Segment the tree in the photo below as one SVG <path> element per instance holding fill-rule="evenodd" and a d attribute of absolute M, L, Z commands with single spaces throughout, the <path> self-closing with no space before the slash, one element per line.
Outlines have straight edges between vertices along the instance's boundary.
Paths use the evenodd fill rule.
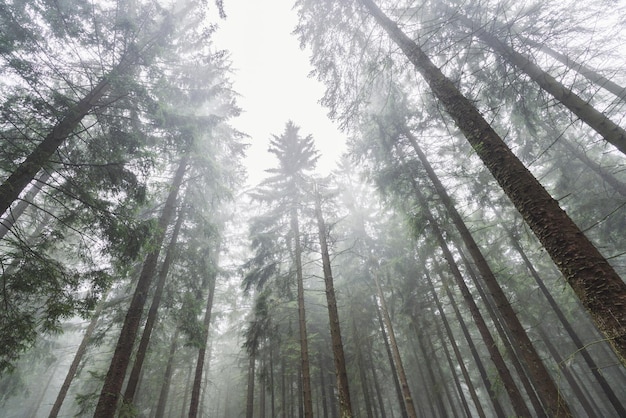
<path fill-rule="evenodd" d="M 476 108 L 432 62 L 413 40 L 409 39 L 371 0 L 360 0 L 381 26 L 398 45 L 427 82 L 434 93 L 492 174 L 537 236 L 608 340 L 620 357 L 621 361 L 626 364 L 626 285 L 606 260 L 541 185 L 514 155 Z M 560 411 L 550 411 L 556 414 Z"/>
<path fill-rule="evenodd" d="M 329 252 L 328 247 L 326 225 L 323 217 L 321 203 L 321 196 L 318 183 L 314 183 L 315 205 L 315 213 L 317 220 L 318 232 L 321 252 L 326 295 L 334 359 L 337 378 L 338 395 L 341 413 L 341 418 L 352 417 L 352 411 L 343 345 L 341 337 L 339 315 L 338 313 Z"/>
<path fill-rule="evenodd" d="M 275 244 L 272 240 L 277 238 L 274 234 L 283 225 L 289 225 L 288 231 L 290 242 L 287 247 L 291 254 L 297 289 L 298 321 L 299 325 L 302 384 L 305 417 L 313 417 L 313 408 L 305 307 L 302 249 L 299 215 L 308 184 L 305 177 L 315 166 L 318 157 L 311 136 L 300 137 L 299 128 L 291 122 L 287 122 L 284 133 L 279 136 L 274 135 L 268 151 L 278 158 L 278 167 L 267 170 L 272 175 L 261 183 L 252 197 L 262 202 L 275 206 L 267 215 L 255 218 L 253 228 L 258 230 L 253 238 L 253 245 L 256 249 L 256 256 L 245 266 L 251 270 L 245 279 L 250 284 L 262 285 L 277 272 L 280 260 L 272 250 Z M 273 235 L 266 235 L 269 231 Z"/>

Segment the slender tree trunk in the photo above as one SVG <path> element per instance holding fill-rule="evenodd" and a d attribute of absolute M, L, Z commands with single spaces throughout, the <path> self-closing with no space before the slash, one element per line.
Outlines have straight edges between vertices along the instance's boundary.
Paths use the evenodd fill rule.
<path fill-rule="evenodd" d="M 374 362 L 373 363 L 371 344 L 370 349 L 366 350 L 366 355 L 367 353 L 369 364 L 370 362 L 371 368 L 372 376 L 376 393 L 376 398 L 379 406 L 380 412 L 380 418 L 386 418 L 386 414 L 382 392 L 379 382 L 379 378 L 377 377 L 376 368 Z"/>
<path fill-rule="evenodd" d="M 198 354 L 196 366 L 195 375 L 191 396 L 189 414 L 189 418 L 196 418 L 198 415 L 198 411 L 200 400 L 200 396 L 202 384 L 202 379 L 206 355 L 210 324 L 211 320 L 214 295 L 217 277 L 218 249 L 215 249 L 215 254 L 212 258 L 214 265 L 212 266 L 213 270 L 209 279 L 209 285 L 207 301 L 205 309 L 205 314 L 203 322 L 203 339 Z"/>
<path fill-rule="evenodd" d="M 259 396 L 259 418 L 265 418 L 266 402 L 266 380 L 264 376 L 260 379 Z M 265 366 L 265 362 L 263 359 L 264 356 L 262 356 L 261 361 L 261 370 L 262 372 Z"/>
<path fill-rule="evenodd" d="M 371 403 L 371 397 L 368 388 L 367 379 L 365 371 L 365 366 L 361 348 L 363 345 L 360 334 L 358 331 L 355 318 L 354 317 L 352 323 L 353 329 L 353 333 L 356 344 L 355 345 L 355 349 L 356 361 L 358 369 L 359 374 L 359 378 L 361 382 L 361 387 L 363 394 L 363 399 L 365 404 L 366 414 L 368 418 L 373 418 L 373 415 Z"/>
<path fill-rule="evenodd" d="M 488 395 L 490 399 L 496 416 L 500 417 L 506 415 L 503 408 L 498 399 L 496 392 L 484 366 L 483 362 L 478 353 L 473 340 L 465 322 L 465 320 L 459 309 L 455 299 L 449 287 L 444 284 L 444 288 L 447 296 L 454 311 L 456 319 L 467 342 L 471 353 L 473 357 L 482 380 L 485 385 Z"/>
<path fill-rule="evenodd" d="M 141 319 L 148 292 L 154 277 L 157 263 L 167 226 L 174 215 L 178 193 L 183 180 L 187 165 L 188 157 L 184 156 L 181 160 L 172 183 L 168 196 L 158 223 L 158 227 L 154 241 L 154 249 L 146 257 L 129 307 L 126 316 L 100 396 L 93 418 L 109 418 L 114 416 L 116 412 L 121 390 L 128 366 Z"/>
<path fill-rule="evenodd" d="M 623 197 L 626 198 L 626 184 L 622 182 L 606 171 L 607 170 L 591 159 L 568 140 L 564 139 L 559 142 L 573 155 L 593 171 L 605 182 Z"/>
<path fill-rule="evenodd" d="M 330 258 L 327 241 L 327 236 L 326 225 L 324 221 L 321 206 L 321 197 L 317 185 L 315 185 L 315 210 L 317 221 L 321 251 L 326 297 L 328 308 L 329 321 L 337 383 L 341 418 L 350 418 L 353 416 L 350 398 L 349 388 L 343 346 L 341 337 L 339 316 L 333 281 Z"/>
<path fill-rule="evenodd" d="M 515 156 L 476 108 L 430 60 L 417 44 L 410 39 L 370 0 L 359 0 L 398 45 L 427 82 L 435 95 L 452 118 L 533 231 L 537 236 L 608 340 L 618 354 L 622 363 L 626 365 L 626 285 L 606 260 L 543 187 Z M 572 416 L 562 401 L 557 408 L 549 408 L 548 413 L 557 416 Z M 558 394 L 549 391 L 540 393 L 543 398 L 559 399 Z"/>
<path fill-rule="evenodd" d="M 560 102 L 589 126 L 597 132 L 608 142 L 614 145 L 617 149 L 626 155 L 626 131 L 592 106 L 588 101 L 584 100 L 534 63 L 470 19 L 453 11 L 460 22 L 471 30 L 478 38 L 513 65 L 525 73 L 543 89 Z"/>
<path fill-rule="evenodd" d="M 304 289 L 301 254 L 302 253 L 298 220 L 297 208 L 294 206 L 291 212 L 291 226 L 293 234 L 295 246 L 295 257 L 298 307 L 301 355 L 302 391 L 304 414 L 305 418 L 313 418 L 313 410 L 310 373 L 305 311 L 304 294 Z"/>
<path fill-rule="evenodd" d="M 567 67 L 582 75 L 590 81 L 610 92 L 623 101 L 626 101 L 626 88 L 623 87 L 602 75 L 595 70 L 585 65 L 554 49 L 543 43 L 537 42 L 533 40 L 516 33 L 515 36 L 519 38 L 525 43 L 541 51 L 565 65 Z"/>
<path fill-rule="evenodd" d="M 600 369 L 591 356 L 584 343 L 573 328 L 571 323 L 565 316 L 562 310 L 554 299 L 523 249 L 519 241 L 510 228 L 506 227 L 506 230 L 513 248 L 518 252 L 542 293 L 546 298 L 548 303 L 563 326 L 567 333 L 574 343 L 578 351 L 585 361 L 589 369 L 601 387 L 604 393 L 608 398 L 611 404 L 616 411 L 618 415 L 626 417 L 626 409 L 606 379 L 600 371 Z"/>
<path fill-rule="evenodd" d="M 594 418 L 598 417 L 595 411 L 588 401 L 585 391 L 583 391 L 574 378 L 569 368 L 567 367 L 566 362 L 561 353 L 554 345 L 545 331 L 539 325 L 538 331 L 551 356 L 554 358 L 559 368 L 560 373 L 564 376 L 572 390 L 577 400 L 583 408 L 585 412 L 585 417 L 590 418 Z"/>
<path fill-rule="evenodd" d="M 60 389 L 54 404 L 49 414 L 49 418 L 55 418 L 57 417 L 74 378 L 77 372 L 83 357 L 86 352 L 93 333 L 95 329 L 100 315 L 104 307 L 107 296 L 105 292 L 93 313 L 89 324 L 78 348 L 76 352 L 73 360 L 69 368 L 63 383 Z"/>
<path fill-rule="evenodd" d="M 34 181 L 31 187 L 21 200 L 10 210 L 7 212 L 7 216 L 0 220 L 0 240 L 4 239 L 6 235 L 13 227 L 18 220 L 32 203 L 37 195 L 48 180 L 50 179 L 51 175 L 48 171 L 45 170 L 40 173 Z"/>
<path fill-rule="evenodd" d="M 438 311 L 446 333 L 447 335 L 464 379 L 465 379 L 468 388 L 479 417 L 486 418 L 486 416 L 479 400 L 470 376 L 465 365 L 463 357 L 459 349 L 455 339 L 446 314 L 440 301 L 433 283 L 429 275 L 425 272 L 426 281 Z M 467 416 L 472 416 L 465 401 L 463 406 L 464 406 Z M 445 348 L 445 342 L 442 335 L 439 336 Z M 462 390 L 459 384 L 457 384 L 457 388 L 462 395 Z M 454 373 L 452 364 L 450 364 L 451 370 Z M 435 324 L 440 334 L 441 332 L 438 328 L 437 323 Z"/>
<path fill-rule="evenodd" d="M 417 416 L 410 391 L 407 378 L 404 369 L 392 325 L 386 305 L 383 293 L 377 276 L 375 274 L 374 277 L 376 284 L 380 306 L 377 305 L 377 309 L 381 309 L 382 317 L 388 332 L 390 346 L 393 356 L 394 362 L 398 375 L 403 396 L 404 402 L 406 405 L 407 413 L 409 418 L 417 418 Z"/>
<path fill-rule="evenodd" d="M 516 414 L 523 417 L 530 416 L 530 412 L 527 407 L 499 351 L 491 333 L 471 293 L 464 280 L 439 226 L 437 222 L 430 211 L 427 199 L 422 193 L 420 188 L 417 184 L 414 179 L 411 179 L 413 190 L 423 211 L 423 215 L 429 224 L 433 234 L 442 251 L 446 261 L 469 309 L 473 319 L 485 343 L 508 395 L 511 401 Z M 496 281 L 495 286 L 500 288 Z"/>
<path fill-rule="evenodd" d="M 179 327 L 177 326 L 171 342 L 167 365 L 165 371 L 155 414 L 155 418 L 164 418 L 165 414 L 165 405 L 166 407 L 173 371 L 173 362 L 178 345 Z"/>
<path fill-rule="evenodd" d="M 519 351 L 519 347 L 514 346 L 515 339 L 511 334 L 511 330 L 506 327 L 506 324 L 498 310 L 491 294 L 485 290 L 483 284 L 478 280 L 473 267 L 467 259 L 461 248 L 457 245 L 457 250 L 466 266 L 467 272 L 475 286 L 476 290 L 483 301 L 486 309 L 493 322 L 493 325 L 501 339 L 511 364 L 512 364 L 523 387 L 533 406 L 536 416 L 540 418 L 546 418 L 546 413 L 537 395 L 536 388 L 530 380 L 528 375 L 528 371 L 521 362 Z"/>
<path fill-rule="evenodd" d="M 173 231 L 170 243 L 167 248 L 166 255 L 160 270 L 157 283 L 152 302 L 150 306 L 140 342 L 138 346 L 134 362 L 126 387 L 124 394 L 124 401 L 129 404 L 133 402 L 138 385 L 140 376 L 150 340 L 152 331 L 156 322 L 164 288 L 175 253 L 176 244 L 184 216 L 181 209 Z"/>
<path fill-rule="evenodd" d="M 393 355 L 387 335 L 385 328 L 384 323 L 381 312 L 375 299 L 374 299 L 373 303 L 375 307 L 380 328 L 388 358 L 396 392 L 401 412 L 403 418 L 408 418 L 408 413 L 403 394 L 402 389 L 400 385 L 400 379 L 396 368 L 394 364 Z"/>
<path fill-rule="evenodd" d="M 328 417 L 328 404 L 327 406 L 328 401 L 327 397 L 328 397 L 326 390 L 326 385 L 324 377 L 325 373 L 325 369 L 323 359 L 322 353 L 320 350 L 318 353 L 319 374 L 320 382 L 323 417 Z"/>
<path fill-rule="evenodd" d="M 247 386 L 247 391 L 246 414 L 246 418 L 253 418 L 254 414 L 254 396 L 255 374 L 255 357 L 254 353 L 250 353 L 249 356 L 248 377 Z"/>
<path fill-rule="evenodd" d="M 270 347 L 269 351 L 270 359 L 270 376 L 271 408 L 271 418 L 276 418 L 277 417 L 275 409 L 275 395 L 274 372 L 274 344 L 273 345 L 270 340 Z"/>
<path fill-rule="evenodd" d="M 415 327 L 417 339 L 422 356 L 428 375 L 432 387 L 434 391 L 434 399 L 430 399 L 435 405 L 440 417 L 443 418 L 447 418 L 447 414 L 441 394 L 443 387 L 438 387 L 437 382 L 433 368 L 433 364 L 436 360 L 434 353 L 430 356 L 423 340 L 424 338 L 422 330 L 417 328 L 417 324 L 414 319 L 413 326 Z"/>

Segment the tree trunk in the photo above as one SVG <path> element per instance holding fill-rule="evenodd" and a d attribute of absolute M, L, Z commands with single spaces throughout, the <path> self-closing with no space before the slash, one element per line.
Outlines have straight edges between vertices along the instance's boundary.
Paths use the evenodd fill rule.
<path fill-rule="evenodd" d="M 433 283 L 429 275 L 425 271 L 426 283 L 432 295 L 436 307 L 440 314 L 440 317 L 454 353 L 468 388 L 479 417 L 486 418 L 486 416 L 483 410 L 472 382 L 464 362 L 463 357 L 459 349 L 455 339 L 446 314 L 440 301 Z M 463 405 L 468 417 L 473 415 L 469 412 L 466 400 Z M 446 346 L 443 335 L 439 335 L 444 347 Z M 457 381 L 457 388 L 463 397 L 461 388 Z M 436 323 L 435 326 L 440 334 L 441 333 Z M 450 364 L 451 371 L 454 373 L 452 364 Z"/>
<path fill-rule="evenodd" d="M 186 154 L 181 160 L 172 183 L 168 196 L 158 223 L 158 227 L 154 240 L 154 249 L 146 257 L 129 307 L 123 325 L 99 399 L 94 414 L 94 418 L 109 418 L 114 416 L 116 412 L 121 390 L 131 356 L 135 339 L 137 334 L 148 292 L 154 277 L 157 263 L 167 226 L 174 215 L 178 193 L 183 180 L 187 165 L 188 158 Z"/>
<path fill-rule="evenodd" d="M 189 418 L 196 418 L 198 415 L 198 410 L 199 406 L 203 372 L 206 355 L 210 324 L 211 320 L 214 295 L 217 277 L 218 249 L 215 249 L 215 254 L 212 260 L 214 264 L 213 269 L 214 269 L 209 278 L 209 285 L 207 301 L 205 309 L 205 314 L 203 322 L 203 339 L 198 354 L 194 380 L 191 397 L 189 412 Z"/>
<path fill-rule="evenodd" d="M 465 322 L 465 320 L 460 311 L 452 293 L 449 287 L 444 284 L 444 288 L 447 296 L 454 311 L 456 319 L 467 342 L 482 380 L 485 385 L 488 395 L 490 399 L 496 416 L 500 417 L 506 415 L 502 406 L 499 401 L 495 390 L 476 348 L 470 333 Z"/>
<path fill-rule="evenodd" d="M 495 365 L 507 393 L 511 401 L 516 414 L 523 417 L 530 416 L 530 412 L 527 407 L 499 351 L 491 333 L 468 287 L 464 280 L 439 226 L 437 222 L 430 211 L 428 201 L 413 178 L 411 178 L 413 190 L 422 209 L 423 215 L 427 221 L 449 267 L 456 284 L 457 284 L 469 309 L 473 319 L 487 347 L 491 358 Z M 496 281 L 495 285 L 499 290 L 499 286 Z"/>
<path fill-rule="evenodd" d="M 50 179 L 51 175 L 49 172 L 44 170 L 37 177 L 31 187 L 21 200 L 7 213 L 7 216 L 0 220 L 0 240 L 2 240 L 15 224 L 25 211 L 32 203 L 35 198 L 47 181 Z"/>
<path fill-rule="evenodd" d="M 372 377 L 373 379 L 377 402 L 379 406 L 380 412 L 380 418 L 386 418 L 386 414 L 382 392 L 379 382 L 379 378 L 377 376 L 376 369 L 375 365 L 373 361 L 372 354 L 371 343 L 370 346 L 366 353 L 368 357 L 368 360 L 371 366 Z"/>
<path fill-rule="evenodd" d="M 586 154 L 565 138 L 559 142 L 573 155 L 593 171 L 605 182 L 610 186 L 624 198 L 626 198 L 626 184 L 622 182 L 606 171 L 607 170 L 594 161 L 589 158 Z"/>
<path fill-rule="evenodd" d="M 155 418 L 164 418 L 165 414 L 165 407 L 167 403 L 173 370 L 173 362 L 175 354 L 177 349 L 178 343 L 179 330 L 178 326 L 177 326 L 171 342 L 168 360 L 160 392 L 157 406 L 155 414 Z"/>
<path fill-rule="evenodd" d="M 302 391 L 304 414 L 304 418 L 313 418 L 313 410 L 309 361 L 308 344 L 306 326 L 304 295 L 304 289 L 301 254 L 302 253 L 298 220 L 297 208 L 294 206 L 291 212 L 291 226 L 293 234 L 295 247 L 295 262 L 296 270 L 297 292 L 301 355 Z"/>
<path fill-rule="evenodd" d="M 327 302 L 335 369 L 337 377 L 338 396 L 339 400 L 341 418 L 351 418 L 353 415 L 352 411 L 346 367 L 343 346 L 340 329 L 340 324 L 335 293 L 329 252 L 327 242 L 327 233 L 321 207 L 321 197 L 317 185 L 315 185 L 315 210 L 319 235 L 324 277 L 326 298 Z"/>
<path fill-rule="evenodd" d="M 92 317 L 79 346 L 76 352 L 73 360 L 69 368 L 63 383 L 60 389 L 54 404 L 49 414 L 49 418 L 57 418 L 65 398 L 68 392 L 72 382 L 78 370 L 80 364 L 89 344 L 92 335 L 96 327 L 100 315 L 104 307 L 107 296 L 107 293 L 105 293 L 92 315 Z"/>
<path fill-rule="evenodd" d="M 394 364 L 393 355 L 387 335 L 384 324 L 381 312 L 375 299 L 374 299 L 373 303 L 375 307 L 379 324 L 389 363 L 396 393 L 403 418 L 408 418 L 408 413 L 404 398 L 400 384 L 400 381 L 397 370 Z"/>
<path fill-rule="evenodd" d="M 354 317 L 352 322 L 354 339 L 356 343 L 355 347 L 356 364 L 359 374 L 359 378 L 361 382 L 361 387 L 363 394 L 363 399 L 365 404 L 366 414 L 368 418 L 373 418 L 373 415 L 371 401 L 371 397 L 368 388 L 367 379 L 365 371 L 365 366 L 361 348 L 363 345 L 360 334 L 357 328 Z"/>
<path fill-rule="evenodd" d="M 511 64 L 517 67 L 525 73 L 543 89 L 550 94 L 584 122 L 602 136 L 608 142 L 614 145 L 617 149 L 626 155 L 626 131 L 592 106 L 588 101 L 584 100 L 534 63 L 470 19 L 453 11 L 456 17 L 481 40 Z"/>
<path fill-rule="evenodd" d="M 606 260 L 541 185 L 515 156 L 476 108 L 430 60 L 417 44 L 410 39 L 370 0 L 359 0 L 398 45 L 426 80 L 433 92 L 495 178 L 543 245 L 598 325 L 619 356 L 622 363 L 626 365 L 626 285 Z M 548 413 L 557 416 L 571 416 L 566 406 L 559 404 L 558 408 L 550 408 Z M 540 393 L 543 398 L 559 399 L 558 394 L 551 391 Z"/>
<path fill-rule="evenodd" d="M 600 371 L 600 369 L 587 350 L 584 343 L 573 328 L 571 324 L 564 314 L 562 310 L 554 299 L 523 249 L 519 241 L 511 230 L 507 226 L 506 230 L 514 249 L 518 252 L 542 293 L 546 298 L 550 306 L 568 334 L 574 343 L 578 351 L 585 361 L 588 367 L 619 416 L 626 416 L 626 409 L 606 379 Z"/>
<path fill-rule="evenodd" d="M 434 390 L 434 399 L 429 400 L 434 403 L 439 414 L 438 415 L 442 418 L 448 418 L 441 394 L 442 387 L 437 387 L 437 381 L 434 373 L 433 366 L 434 359 L 429 354 L 423 341 L 424 337 L 420 329 L 417 328 L 417 324 L 414 319 L 413 325 L 415 328 L 417 340 L 426 368 L 431 385 L 430 385 Z"/>
<path fill-rule="evenodd" d="M 322 353 L 320 350 L 318 353 L 319 377 L 321 392 L 323 417 L 328 417 L 328 396 L 326 390 L 326 385 L 324 377 L 325 373 L 326 373 L 323 360 Z"/>
<path fill-rule="evenodd" d="M 383 293 L 377 275 L 374 274 L 380 306 L 377 303 L 377 308 L 381 311 L 383 320 L 387 329 L 389 340 L 394 362 L 398 375 L 403 396 L 404 402 L 406 405 L 407 413 L 409 418 L 417 418 L 416 410 L 413 403 L 413 399 L 410 392 L 408 382 L 400 355 L 392 325 L 386 305 Z"/>
<path fill-rule="evenodd" d="M 519 38 L 525 43 L 545 53 L 563 64 L 567 67 L 582 75 L 590 81 L 610 92 L 623 101 L 626 101 L 626 88 L 623 87 L 605 77 L 593 69 L 583 64 L 578 62 L 566 55 L 553 49 L 545 44 L 533 40 L 516 33 L 515 36 Z"/>
<path fill-rule="evenodd" d="M 247 386 L 247 391 L 246 414 L 246 418 L 253 418 L 254 414 L 254 396 L 255 374 L 255 357 L 254 353 L 250 353 L 249 356 L 248 377 Z"/>
<path fill-rule="evenodd" d="M 173 231 L 170 243 L 167 248 L 166 255 L 160 270 L 156 287 L 141 338 L 124 394 L 124 403 L 132 404 L 134 399 L 140 376 L 150 340 L 152 331 L 157 320 L 158 314 L 158 310 L 160 305 L 165 284 L 174 255 L 178 236 L 184 217 L 181 209 Z"/>

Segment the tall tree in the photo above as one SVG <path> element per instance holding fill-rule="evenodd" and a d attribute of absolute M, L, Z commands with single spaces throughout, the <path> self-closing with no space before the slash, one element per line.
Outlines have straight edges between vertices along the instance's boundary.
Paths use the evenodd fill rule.
<path fill-rule="evenodd" d="M 261 286 L 278 271 L 280 260 L 272 249 L 277 250 L 276 245 L 272 240 L 278 238 L 274 235 L 278 232 L 282 225 L 288 225 L 288 234 L 289 242 L 285 242 L 287 251 L 291 253 L 291 262 L 297 289 L 298 318 L 300 337 L 300 352 L 304 414 L 308 418 L 313 416 L 313 408 L 305 307 L 302 247 L 299 216 L 309 186 L 306 176 L 315 166 L 318 156 L 311 136 L 302 137 L 297 126 L 290 121 L 286 124 L 285 131 L 280 136 L 274 135 L 270 142 L 269 152 L 278 158 L 278 167 L 267 170 L 271 175 L 260 184 L 258 190 L 252 194 L 253 198 L 275 206 L 266 215 L 256 218 L 257 227 L 259 231 L 253 239 L 253 245 L 256 249 L 257 255 L 246 265 L 251 270 L 245 279 L 250 284 L 254 282 Z M 285 252 L 284 246 L 281 251 Z M 266 234 L 272 232 L 271 236 Z"/>
<path fill-rule="evenodd" d="M 626 285 L 611 266 L 558 204 L 511 151 L 475 107 L 441 71 L 415 42 L 407 36 L 371 0 L 359 1 L 398 46 L 427 82 L 433 92 L 481 159 L 546 249 L 597 324 L 622 360 L 626 365 Z M 549 411 L 557 414 L 565 411 Z"/>
<path fill-rule="evenodd" d="M 352 417 L 353 413 L 350 400 L 350 396 L 343 345 L 341 337 L 340 324 L 332 272 L 330 257 L 327 240 L 327 230 L 322 211 L 321 193 L 319 189 L 319 185 L 316 181 L 314 185 L 315 211 L 317 222 L 322 259 L 325 288 L 327 302 L 333 353 L 337 378 L 337 384 L 341 418 Z"/>

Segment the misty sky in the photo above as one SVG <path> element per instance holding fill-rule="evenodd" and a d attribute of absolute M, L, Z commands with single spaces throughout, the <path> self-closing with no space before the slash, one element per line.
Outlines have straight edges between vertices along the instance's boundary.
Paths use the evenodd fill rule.
<path fill-rule="evenodd" d="M 251 136 L 252 145 L 248 152 L 249 184 L 254 185 L 263 174 L 263 170 L 276 165 L 273 155 L 267 152 L 269 138 L 274 134 L 279 134 L 284 130 L 285 124 L 290 119 L 300 127 L 303 135 L 312 134 L 322 155 L 318 164 L 319 172 L 326 173 L 332 169 L 337 158 L 344 151 L 345 137 L 326 116 L 327 110 L 317 103 L 324 92 L 323 86 L 315 79 L 308 77 L 311 67 L 308 62 L 308 52 L 300 50 L 297 36 L 291 35 L 298 18 L 290 2 L 280 1 L 259 2 L 252 0 L 239 0 L 225 3 L 227 19 L 219 22 L 220 28 L 215 38 L 216 46 L 230 50 L 235 71 L 233 77 L 235 90 L 240 94 L 239 104 L 245 112 L 232 122 L 235 127 Z"/>

